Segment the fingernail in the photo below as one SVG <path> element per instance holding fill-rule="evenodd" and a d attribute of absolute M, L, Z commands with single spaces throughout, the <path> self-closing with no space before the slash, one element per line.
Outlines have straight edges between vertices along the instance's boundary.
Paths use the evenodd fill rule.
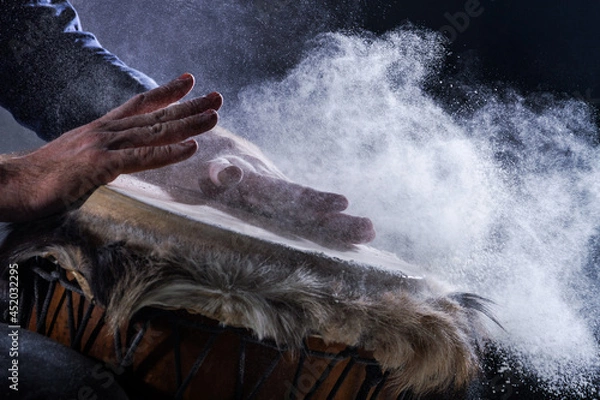
<path fill-rule="evenodd" d="M 180 143 L 181 146 L 184 147 L 188 148 L 189 147 L 193 147 L 197 146 L 197 142 L 193 139 L 190 139 Z"/>
<path fill-rule="evenodd" d="M 243 171 L 239 167 L 235 166 L 231 166 L 224 169 L 217 174 L 218 179 L 222 186 L 231 186 L 240 183 L 243 177 Z"/>
<path fill-rule="evenodd" d="M 211 119 L 219 116 L 217 111 L 213 109 L 210 109 L 205 111 L 201 114 L 207 119 Z"/>
<path fill-rule="evenodd" d="M 345 210 L 348 206 L 349 204 L 348 200 L 345 196 L 341 195 L 334 195 L 332 201 L 332 206 L 337 210 L 341 211 Z"/>
<path fill-rule="evenodd" d="M 335 211 L 339 212 L 345 210 L 349 204 L 347 199 L 345 196 L 333 193 L 320 193 L 320 195 L 316 196 L 315 202 L 315 206 L 318 207 L 324 211 L 329 211 L 327 212 Z"/>
<path fill-rule="evenodd" d="M 179 78 L 175 79 L 178 81 L 186 82 L 190 81 L 194 79 L 192 74 L 185 72 L 187 73 L 182 74 Z"/>
<path fill-rule="evenodd" d="M 207 95 L 206 96 L 207 99 L 211 100 L 215 100 L 220 98 L 221 97 L 220 93 L 216 92 L 212 92 Z"/>

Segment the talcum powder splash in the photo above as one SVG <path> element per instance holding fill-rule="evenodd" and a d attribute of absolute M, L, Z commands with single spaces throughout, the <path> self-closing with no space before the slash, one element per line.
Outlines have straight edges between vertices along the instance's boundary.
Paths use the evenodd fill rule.
<path fill-rule="evenodd" d="M 594 262 L 594 246 L 600 224 L 600 154 L 589 138 L 599 134 L 586 105 L 576 100 L 556 100 L 544 94 L 526 99 L 507 88 L 500 90 L 478 85 L 464 89 L 479 101 L 467 112 L 451 114 L 423 88 L 425 83 L 438 84 L 437 68 L 443 60 L 443 45 L 436 34 L 407 29 L 379 38 L 338 34 L 321 35 L 311 52 L 283 79 L 258 84 L 244 89 L 231 126 L 238 132 L 250 132 L 292 178 L 315 186 L 347 194 L 352 201 L 351 213 L 372 217 L 379 234 L 373 245 L 397 253 L 400 257 L 424 267 L 425 273 L 445 279 L 460 288 L 487 296 L 496 302 L 495 313 L 507 331 L 495 330 L 496 336 L 505 347 L 521 354 L 522 359 L 552 387 L 586 385 L 586 373 L 600 364 L 598 344 L 594 338 L 594 325 L 599 321 L 600 285 L 593 279 L 599 268 Z"/>
<path fill-rule="evenodd" d="M 400 257 L 423 267 L 424 273 L 495 300 L 494 310 L 505 331 L 490 326 L 501 345 L 517 353 L 524 366 L 535 371 L 550 389 L 565 386 L 589 388 L 587 378 L 600 364 L 598 339 L 600 335 L 600 232 L 600 155 L 592 139 L 600 134 L 586 105 L 578 100 L 559 100 L 547 94 L 524 97 L 506 85 L 475 82 L 476 68 L 451 83 L 436 72 L 446 64 L 445 49 L 438 35 L 409 27 L 382 37 L 334 33 L 313 37 L 328 26 L 331 19 L 313 3 L 285 2 L 274 11 L 266 1 L 245 3 L 231 0 L 215 3 L 198 1 L 152 2 L 151 8 L 120 1 L 129 7 L 118 20 L 104 3 L 74 1 L 82 16 L 83 27 L 99 35 L 100 41 L 130 64 L 163 82 L 187 70 L 198 76 L 198 94 L 220 89 L 227 96 L 220 123 L 262 145 L 291 178 L 320 188 L 346 194 L 351 199 L 351 213 L 372 217 L 379 234 L 373 245 L 397 253 Z M 454 108 L 453 91 L 457 86 L 464 104 Z M 440 100 L 424 87 L 451 94 Z M 270 73 L 269 68 L 280 63 L 291 68 Z"/>

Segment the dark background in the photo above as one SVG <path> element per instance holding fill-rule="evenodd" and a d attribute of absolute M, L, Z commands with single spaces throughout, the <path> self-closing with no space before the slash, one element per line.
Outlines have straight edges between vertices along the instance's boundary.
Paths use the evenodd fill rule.
<path fill-rule="evenodd" d="M 257 80 L 280 75 L 301 58 L 303 51 L 310 47 L 309 39 L 321 32 L 333 30 L 365 31 L 382 34 L 408 22 L 417 26 L 445 33 L 452 41 L 448 46 L 449 55 L 445 73 L 453 75 L 469 64 L 469 74 L 489 83 L 501 81 L 525 91 L 550 91 L 561 95 L 580 97 L 596 103 L 600 100 L 600 43 L 600 1 L 482 0 L 423 0 L 419 1 L 381 0 L 296 0 L 257 0 L 253 1 L 225 0 L 219 2 L 146 0 L 141 8 L 138 2 L 113 0 L 95 1 L 74 0 L 84 27 L 97 34 L 102 42 L 120 56 L 160 80 L 166 80 L 182 68 L 195 68 L 204 83 L 233 96 L 240 87 Z"/>
<path fill-rule="evenodd" d="M 488 80 L 501 80 L 509 82 L 524 90 L 548 90 L 574 95 L 589 94 L 588 98 L 599 100 L 600 32 L 600 1 L 576 0 L 572 1 L 510 0 L 454 1 L 425 0 L 418 1 L 366 1 L 364 27 L 380 32 L 391 29 L 405 19 L 429 28 L 456 34 L 447 36 L 454 40 L 449 48 L 452 52 L 454 63 L 457 56 L 477 58 L 480 63 L 482 77 Z M 467 10 L 478 10 L 475 16 L 464 19 Z"/>
<path fill-rule="evenodd" d="M 222 91 L 229 103 L 235 103 L 238 90 L 246 85 L 265 79 L 281 76 L 302 57 L 303 52 L 311 47 L 310 39 L 321 32 L 336 30 L 360 31 L 379 35 L 407 23 L 444 33 L 448 38 L 448 56 L 443 71 L 444 81 L 429 88 L 450 106 L 473 99 L 464 98 L 456 82 L 504 87 L 511 85 L 526 94 L 539 91 L 550 92 L 558 96 L 579 98 L 600 107 L 600 23 L 600 0 L 547 1 L 535 0 L 422 0 L 418 1 L 384 0 L 265 0 L 181 1 L 147 0 L 143 2 L 115 0 L 92 1 L 73 0 L 85 29 L 95 33 L 104 45 L 128 63 L 163 82 L 188 70 L 199 78 L 197 93 L 215 90 Z M 0 112 L 0 126 L 3 152 L 14 148 L 38 146 L 40 141 L 14 124 L 10 116 Z"/>

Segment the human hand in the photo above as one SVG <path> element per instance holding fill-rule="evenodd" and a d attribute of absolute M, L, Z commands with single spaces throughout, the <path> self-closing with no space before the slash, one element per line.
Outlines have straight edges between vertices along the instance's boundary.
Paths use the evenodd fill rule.
<path fill-rule="evenodd" d="M 176 200 L 190 203 L 208 201 L 217 208 L 222 208 L 231 213 L 244 212 L 241 218 L 262 224 L 266 221 L 270 227 L 274 226 L 285 232 L 293 232 L 317 242 L 330 245 L 349 245 L 369 242 L 376 236 L 370 219 L 357 217 L 342 213 L 348 206 L 348 200 L 342 195 L 324 192 L 292 182 L 253 144 L 221 128 L 217 127 L 197 138 L 200 150 L 193 157 L 179 164 L 172 165 L 165 169 L 144 173 L 142 178 L 166 188 Z"/>
<path fill-rule="evenodd" d="M 194 86 L 194 78 L 189 73 L 162 86 L 139 95 L 95 121 L 66 133 L 55 140 L 28 154 L 21 156 L 3 156 L 0 160 L 0 185 L 2 189 L 0 200 L 0 221 L 12 222 L 33 220 L 66 210 L 74 204 L 88 197 L 96 188 L 113 180 L 121 173 L 131 173 L 179 162 L 193 155 L 199 145 L 194 139 L 186 140 L 195 135 L 208 131 L 216 125 L 218 118 L 217 111 L 223 102 L 221 96 L 216 93 L 168 107 L 185 96 Z"/>

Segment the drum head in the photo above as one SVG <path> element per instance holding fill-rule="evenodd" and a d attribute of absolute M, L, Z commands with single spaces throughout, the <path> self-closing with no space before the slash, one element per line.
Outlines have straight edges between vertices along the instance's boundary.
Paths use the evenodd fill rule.
<path fill-rule="evenodd" d="M 284 229 L 265 218 L 239 210 L 224 208 L 217 204 L 187 197 L 191 201 L 184 203 L 174 200 L 172 195 L 160 188 L 127 175 L 122 175 L 112 183 L 98 190 L 91 198 L 98 197 L 98 201 L 88 201 L 85 205 L 97 212 L 103 212 L 99 207 L 104 207 L 104 212 L 109 211 L 109 207 L 105 207 L 108 198 L 114 198 L 116 193 L 138 202 L 137 207 L 147 208 L 151 211 L 159 212 L 170 219 L 179 220 L 174 225 L 182 224 L 188 226 L 193 222 L 194 230 L 185 234 L 202 236 L 209 231 L 220 234 L 224 240 L 234 240 L 250 241 L 273 249 L 276 254 L 284 250 L 296 251 L 313 256 L 350 264 L 379 269 L 411 279 L 418 280 L 422 278 L 422 272 L 415 266 L 403 261 L 393 254 L 365 245 L 345 245 L 313 236 L 305 236 L 300 231 Z M 186 198 L 184 192 L 178 199 Z"/>

